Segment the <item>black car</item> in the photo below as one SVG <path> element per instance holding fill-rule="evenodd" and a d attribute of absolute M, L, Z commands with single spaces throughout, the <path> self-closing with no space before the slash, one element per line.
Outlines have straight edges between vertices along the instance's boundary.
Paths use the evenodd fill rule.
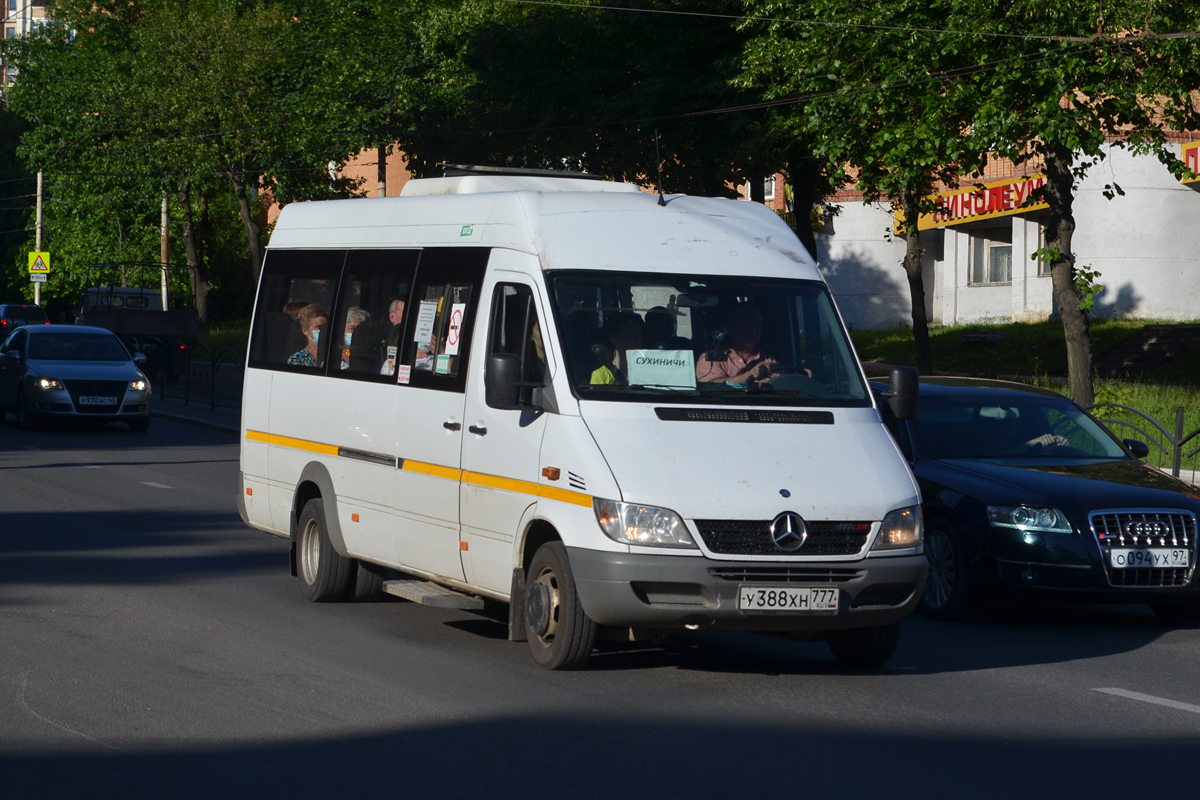
<path fill-rule="evenodd" d="M 43 309 L 38 305 L 26 303 L 9 303 L 0 305 L 0 341 L 4 340 L 14 330 L 19 327 L 32 324 L 37 325 L 48 324 L 48 318 Z"/>
<path fill-rule="evenodd" d="M 1073 402 L 1051 391 L 1008 382 L 955 378 L 922 378 L 916 419 L 898 423 L 883 402 L 881 412 L 911 464 L 922 491 L 926 550 L 931 566 L 921 608 L 929 617 L 963 619 L 985 601 L 1148 603 L 1159 616 L 1175 620 L 1200 620 L 1200 587 L 1195 577 L 1200 490 L 1138 461 L 1148 453 L 1145 443 L 1119 440 Z"/>

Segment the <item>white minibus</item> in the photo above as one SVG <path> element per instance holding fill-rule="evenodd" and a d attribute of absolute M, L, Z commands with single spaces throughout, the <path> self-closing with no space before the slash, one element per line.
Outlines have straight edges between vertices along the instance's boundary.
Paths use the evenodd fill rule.
<path fill-rule="evenodd" d="M 917 604 L 926 584 L 919 493 L 907 463 L 886 429 L 827 286 L 799 240 L 776 214 L 758 203 L 644 193 L 635 186 L 574 176 L 513 175 L 476 168 L 449 177 L 408 181 L 399 197 L 296 203 L 284 207 L 267 247 L 253 319 L 242 410 L 239 509 L 247 525 L 291 540 L 291 564 L 306 599 L 319 602 L 373 598 L 385 592 L 430 605 L 481 609 L 485 600 L 509 604 L 509 639 L 527 642 L 535 662 L 549 669 L 579 668 L 600 636 L 655 640 L 683 630 L 741 630 L 825 640 L 841 665 L 879 667 L 896 648 L 901 621 Z M 916 371 L 897 369 L 886 401 L 902 419 L 916 412 Z"/>

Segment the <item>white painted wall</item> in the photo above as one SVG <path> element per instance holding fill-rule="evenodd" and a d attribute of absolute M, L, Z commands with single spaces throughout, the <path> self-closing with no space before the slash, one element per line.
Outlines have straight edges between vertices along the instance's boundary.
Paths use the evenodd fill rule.
<path fill-rule="evenodd" d="M 1180 184 L 1154 156 L 1137 156 L 1113 146 L 1106 157 L 1078 186 L 1074 208 L 1077 227 L 1073 244 L 1078 263 L 1099 270 L 1104 290 L 1097 298 L 1094 317 L 1117 316 L 1180 321 L 1200 318 L 1200 192 Z M 838 205 L 839 212 L 817 236 L 819 264 L 849 325 L 860 329 L 911 326 L 910 299 L 902 262 L 905 242 L 889 235 L 893 217 L 887 204 L 847 204 Z M 987 286 L 967 285 L 971 232 L 969 224 L 921 233 L 927 251 L 924 272 L 929 320 L 946 324 L 1045 320 L 1054 310 L 1050 276 L 1039 276 L 1031 255 L 1039 246 L 1039 224 L 1035 218 L 1007 217 L 1012 226 L 1013 278 L 1011 285 Z M 1104 198 L 1105 185 L 1118 184 L 1126 193 L 1111 200 Z"/>

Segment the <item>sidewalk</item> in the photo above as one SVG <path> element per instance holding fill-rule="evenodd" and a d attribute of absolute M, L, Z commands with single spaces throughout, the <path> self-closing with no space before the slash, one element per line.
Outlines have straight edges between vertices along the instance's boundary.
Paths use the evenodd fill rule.
<path fill-rule="evenodd" d="M 215 410 L 211 410 L 207 401 L 201 402 L 194 401 L 186 406 L 182 400 L 169 397 L 161 399 L 156 396 L 152 399 L 151 410 L 152 416 L 195 425 L 218 431 L 232 434 L 236 436 L 240 434 L 240 408 L 226 408 L 218 406 Z"/>

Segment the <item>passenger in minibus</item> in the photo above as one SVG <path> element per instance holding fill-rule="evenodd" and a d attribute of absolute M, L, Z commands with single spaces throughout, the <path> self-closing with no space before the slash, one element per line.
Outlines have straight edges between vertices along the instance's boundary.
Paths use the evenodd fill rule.
<path fill-rule="evenodd" d="M 743 304 L 734 308 L 725 325 L 728 347 L 724 350 L 702 353 L 697 360 L 696 375 L 699 382 L 728 384 L 743 387 L 759 386 L 781 373 L 778 359 L 763 352 L 759 346 L 763 326 L 761 310 L 751 304 Z"/>
<path fill-rule="evenodd" d="M 590 380 L 591 385 L 628 385 L 626 357 L 626 352 L 631 349 L 640 349 L 642 345 L 644 322 L 638 314 L 630 311 L 622 311 L 608 316 L 605 327 L 608 339 L 608 345 L 595 345 L 593 351 L 603 364 L 593 371 Z"/>
<path fill-rule="evenodd" d="M 321 331 L 328 321 L 328 312 L 321 306 L 317 304 L 308 304 L 301 309 L 297 317 L 301 330 L 307 342 L 306 346 L 288 358 L 288 364 L 309 367 L 320 367 L 324 360 L 319 358 L 319 346 Z"/>
<path fill-rule="evenodd" d="M 342 349 L 341 369 L 345 370 L 350 367 L 350 351 L 354 330 L 362 323 L 369 319 L 370 313 L 359 307 L 352 307 L 347 310 Z"/>

